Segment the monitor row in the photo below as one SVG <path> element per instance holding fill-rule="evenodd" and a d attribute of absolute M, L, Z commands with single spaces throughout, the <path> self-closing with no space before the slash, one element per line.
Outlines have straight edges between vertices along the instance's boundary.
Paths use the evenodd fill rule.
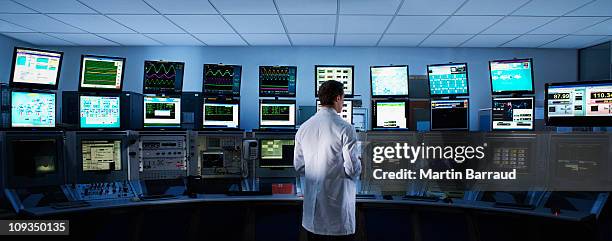
<path fill-rule="evenodd" d="M 122 125 L 122 121 L 140 122 L 144 128 L 181 128 L 182 111 L 181 96 L 143 96 L 141 100 L 126 101 L 123 94 L 110 94 L 102 95 L 73 92 L 78 100 L 78 107 L 70 105 L 71 102 L 64 100 L 64 112 L 78 109 L 78 127 L 84 129 L 128 129 L 127 125 Z M 555 83 L 546 85 L 545 104 L 544 108 L 547 126 L 612 126 L 612 81 L 592 82 Z M 11 94 L 11 128 L 56 128 L 56 94 L 51 92 L 30 92 L 13 90 Z M 492 101 L 492 125 L 494 130 L 534 130 L 534 97 L 494 97 Z M 201 98 L 197 100 L 201 108 L 197 112 L 201 113 L 201 128 L 240 128 L 240 100 L 228 98 Z M 432 99 L 431 104 L 431 115 L 430 122 L 432 130 L 469 129 L 469 99 Z M 405 130 L 409 129 L 408 117 L 409 117 L 409 100 L 378 99 L 372 101 L 372 129 L 392 129 Z M 284 100 L 262 99 L 259 104 L 259 128 L 295 128 L 297 120 L 296 115 L 296 100 Z M 347 100 L 340 115 L 347 122 L 352 123 L 353 101 Z M 69 123 L 70 115 L 65 113 L 62 119 L 63 123 Z M 143 120 L 130 118 L 128 116 L 138 115 L 139 109 Z M 68 98 L 68 93 L 64 91 L 63 98 Z M 316 103 L 320 110 L 320 101 Z"/>
<path fill-rule="evenodd" d="M 57 89 L 63 56 L 61 52 L 15 47 L 10 83 L 12 87 L 26 88 Z M 79 91 L 122 91 L 126 58 L 117 57 L 82 55 L 79 82 Z M 513 59 L 489 61 L 489 72 L 493 94 L 534 93 L 532 59 Z M 448 63 L 444 64 L 427 65 L 427 70 L 431 97 L 452 96 L 469 96 L 467 63 Z M 145 61 L 143 73 L 143 94 L 178 93 L 182 90 L 185 65 L 183 62 Z M 407 65 L 394 65 L 390 66 L 370 66 L 371 97 L 409 97 L 409 69 Z M 242 72 L 242 65 L 205 64 L 203 68 L 203 84 L 202 91 L 205 96 L 216 96 L 239 97 Z M 296 97 L 297 66 L 259 66 L 259 97 Z M 354 95 L 354 65 L 315 65 L 315 96 L 320 85 L 327 80 L 335 80 L 344 83 L 345 95 L 350 97 Z"/>

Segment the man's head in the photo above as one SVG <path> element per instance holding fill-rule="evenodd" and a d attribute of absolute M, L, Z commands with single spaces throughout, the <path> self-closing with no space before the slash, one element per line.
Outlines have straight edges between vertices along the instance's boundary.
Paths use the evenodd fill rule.
<path fill-rule="evenodd" d="M 322 106 L 330 107 L 334 109 L 341 114 L 344 100 L 343 83 L 333 80 L 328 80 L 321 85 L 318 91 L 319 98 Z"/>

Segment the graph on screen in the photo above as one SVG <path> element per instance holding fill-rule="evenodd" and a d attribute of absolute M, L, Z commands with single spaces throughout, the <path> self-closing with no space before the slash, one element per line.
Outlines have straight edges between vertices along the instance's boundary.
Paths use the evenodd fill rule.
<path fill-rule="evenodd" d="M 240 91 L 241 73 L 242 67 L 238 65 L 228 65 L 208 64 L 204 64 L 204 89 L 203 91 L 206 96 L 217 96 L 221 95 L 226 96 L 240 96 Z"/>
<path fill-rule="evenodd" d="M 296 89 L 297 67 L 293 66 L 259 66 L 259 88 L 260 96 L 264 96 L 273 97 L 277 96 L 288 97 L 295 97 L 296 93 Z"/>
<path fill-rule="evenodd" d="M 184 69 L 184 63 L 180 62 L 172 62 L 150 61 L 145 61 L 144 86 L 144 93 L 176 92 L 181 92 L 182 90 L 183 79 Z"/>
<path fill-rule="evenodd" d="M 121 89 L 121 83 L 123 75 L 123 67 L 125 59 L 121 58 L 94 56 L 82 56 L 82 66 L 80 86 L 82 88 L 114 89 L 119 90 Z"/>
<path fill-rule="evenodd" d="M 408 96 L 409 92 L 408 80 L 409 76 L 408 71 L 408 66 L 384 66 L 380 67 L 371 67 L 371 80 L 372 96 L 378 97 L 387 96 Z"/>

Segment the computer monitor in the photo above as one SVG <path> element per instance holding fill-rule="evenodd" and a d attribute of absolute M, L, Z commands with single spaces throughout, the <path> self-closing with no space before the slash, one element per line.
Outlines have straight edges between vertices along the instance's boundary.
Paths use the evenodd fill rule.
<path fill-rule="evenodd" d="M 430 96 L 434 97 L 445 96 L 464 96 L 469 95 L 468 76 L 468 72 L 467 63 L 450 63 L 448 64 L 444 64 L 428 65 L 428 76 L 430 92 Z"/>
<path fill-rule="evenodd" d="M 534 101 L 533 97 L 521 97 L 519 98 L 493 98 L 492 109 L 492 130 L 534 130 Z"/>
<path fill-rule="evenodd" d="M 207 64 L 205 64 L 204 67 L 203 86 L 203 90 L 204 96 L 233 96 L 235 97 L 240 96 L 240 92 L 241 76 L 242 66 L 238 65 Z"/>
<path fill-rule="evenodd" d="M 143 127 L 148 128 L 177 128 L 181 127 L 181 99 L 178 97 L 162 97 L 144 96 L 144 120 Z"/>
<path fill-rule="evenodd" d="M 11 127 L 40 128 L 52 128 L 56 126 L 56 97 L 55 93 L 29 92 L 13 91 L 11 94 Z"/>
<path fill-rule="evenodd" d="M 260 128 L 295 128 L 296 120 L 296 104 L 295 100 L 260 100 L 260 109 L 259 122 Z"/>
<path fill-rule="evenodd" d="M 144 70 L 143 93 L 147 94 L 168 93 L 179 93 L 182 91 L 184 70 L 184 63 L 182 62 L 149 61 L 145 61 L 144 66 Z"/>
<path fill-rule="evenodd" d="M 121 170 L 121 157 L 122 159 L 121 150 L 121 140 L 81 140 L 82 166 L 84 172 L 93 171 L 117 171 Z"/>
<path fill-rule="evenodd" d="M 121 128 L 120 96 L 92 96 L 82 95 L 79 97 L 80 109 L 80 128 Z"/>
<path fill-rule="evenodd" d="M 371 93 L 372 97 L 409 97 L 409 69 L 407 65 L 402 65 L 400 66 L 374 66 L 370 67 Z"/>
<path fill-rule="evenodd" d="M 262 168 L 289 168 L 293 167 L 294 151 L 294 139 L 260 139 L 260 147 L 259 154 L 260 152 L 259 167 Z"/>
<path fill-rule="evenodd" d="M 81 60 L 81 66 L 79 86 L 80 90 L 93 90 L 116 91 L 121 91 L 122 87 L 123 75 L 125 67 L 125 58 L 88 55 L 82 55 Z"/>
<path fill-rule="evenodd" d="M 16 47 L 14 50 L 13 62 L 10 83 L 10 87 L 24 88 L 57 89 L 63 56 L 62 52 L 35 49 L 28 48 Z"/>
<path fill-rule="evenodd" d="M 469 99 L 457 99 L 455 100 L 431 100 L 431 130 L 469 130 Z"/>
<path fill-rule="evenodd" d="M 9 141 L 9 150 L 12 154 L 12 164 L 14 167 L 14 176 L 23 176 L 30 177 L 39 176 L 47 174 L 52 174 L 58 172 L 58 165 L 57 161 L 58 155 L 58 151 L 56 139 L 46 139 L 27 139 L 19 140 L 15 139 Z"/>
<path fill-rule="evenodd" d="M 343 66 L 337 65 L 315 65 L 315 96 L 318 96 L 318 91 L 321 85 L 325 82 L 329 80 L 334 80 L 339 82 L 343 84 L 344 91 L 345 97 L 352 97 L 354 94 L 354 66 L 350 65 Z"/>
<path fill-rule="evenodd" d="M 408 101 L 394 100 L 375 100 L 372 104 L 373 116 L 372 129 L 377 130 L 408 130 L 408 121 L 409 105 Z"/>
<path fill-rule="evenodd" d="M 225 100 L 221 101 L 219 100 L 215 100 L 205 99 L 203 105 L 203 128 L 239 128 L 239 120 L 240 108 L 239 100 Z"/>
<path fill-rule="evenodd" d="M 296 97 L 297 70 L 297 66 L 259 66 L 259 97 Z"/>
<path fill-rule="evenodd" d="M 352 124 L 352 116 L 353 110 L 352 101 L 348 100 L 345 100 L 343 103 L 343 108 L 341 113 L 337 113 L 342 119 L 346 121 L 350 124 Z M 322 108 L 320 100 L 317 100 L 317 111 L 318 111 Z"/>
<path fill-rule="evenodd" d="M 546 124 L 552 126 L 612 126 L 612 80 L 604 81 L 573 82 L 561 83 L 547 83 L 545 87 L 545 116 Z"/>
<path fill-rule="evenodd" d="M 489 62 L 490 77 L 491 83 L 492 93 L 495 94 L 530 93 L 534 93 L 533 72 L 533 68 L 532 59 L 527 59 L 497 60 Z"/>

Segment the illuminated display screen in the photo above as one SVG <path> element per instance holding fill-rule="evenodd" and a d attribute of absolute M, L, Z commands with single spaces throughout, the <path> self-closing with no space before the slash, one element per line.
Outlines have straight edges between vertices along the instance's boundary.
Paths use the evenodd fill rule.
<path fill-rule="evenodd" d="M 11 84 L 14 86 L 37 86 L 55 89 L 58 83 L 63 53 L 59 52 L 21 48 L 15 48 L 14 57 L 13 69 L 11 77 Z"/>
<path fill-rule="evenodd" d="M 160 93 L 168 93 L 181 92 L 183 83 L 184 66 L 184 62 L 174 62 L 152 61 L 145 61 L 144 70 L 143 93 L 149 93 L 153 94 Z"/>
<path fill-rule="evenodd" d="M 116 96 L 80 96 L 80 128 L 120 128 L 120 97 Z"/>
<path fill-rule="evenodd" d="M 341 113 L 337 113 L 341 118 L 350 124 L 352 124 L 352 111 L 353 113 L 352 101 L 347 101 L 346 99 L 343 103 L 343 108 Z M 322 106 L 321 107 L 321 103 L 318 99 L 317 102 L 317 111 L 321 110 Z"/>
<path fill-rule="evenodd" d="M 407 97 L 409 94 L 409 77 L 408 66 L 378 66 L 374 67 L 371 67 L 370 71 L 371 73 L 371 89 L 373 98 L 374 97 L 399 96 L 403 96 Z"/>
<path fill-rule="evenodd" d="M 80 88 L 85 89 L 98 89 L 121 90 L 125 58 L 108 57 L 84 55 L 81 62 L 80 84 Z"/>
<path fill-rule="evenodd" d="M 83 171 L 116 171 L 121 170 L 121 140 L 83 140 L 81 144 Z"/>
<path fill-rule="evenodd" d="M 408 115 L 408 103 L 404 101 L 373 101 L 373 116 L 374 118 L 373 129 L 408 129 L 407 123 Z"/>
<path fill-rule="evenodd" d="M 53 93 L 18 92 L 17 92 L 12 92 L 11 97 L 11 127 L 55 127 L 56 111 L 56 95 Z"/>
<path fill-rule="evenodd" d="M 297 67 L 293 66 L 259 66 L 259 97 L 296 97 Z"/>
<path fill-rule="evenodd" d="M 259 161 L 259 166 L 272 168 L 279 167 L 293 167 L 294 147 L 294 140 L 286 140 L 276 139 L 272 140 L 268 139 L 261 139 L 260 142 L 260 153 L 261 157 Z"/>
<path fill-rule="evenodd" d="M 221 102 L 209 102 L 205 100 L 205 102 L 203 105 L 203 127 L 208 128 L 239 128 L 239 104 L 237 101 L 232 103 L 232 102 L 225 103 Z"/>
<path fill-rule="evenodd" d="M 469 129 L 469 101 L 466 99 L 462 100 L 431 100 L 431 130 L 465 130 Z"/>
<path fill-rule="evenodd" d="M 584 126 L 612 126 L 612 81 L 594 81 L 582 83 L 578 82 L 568 83 L 561 83 L 547 84 L 545 99 L 546 107 L 547 125 L 553 125 Z"/>
<path fill-rule="evenodd" d="M 240 96 L 241 73 L 242 67 L 238 65 L 228 65 L 208 64 L 204 64 L 204 88 L 203 92 L 205 96 Z"/>
<path fill-rule="evenodd" d="M 344 92 L 345 96 L 352 96 L 354 89 L 353 85 L 354 83 L 354 66 L 315 66 L 315 80 L 316 84 L 315 95 L 318 96 L 318 91 L 321 85 L 325 82 L 329 80 L 334 80 L 339 82 L 343 84 Z"/>
<path fill-rule="evenodd" d="M 281 100 L 277 101 L 271 100 L 262 100 L 260 103 L 260 127 L 295 127 L 295 110 L 296 106 L 295 101 L 287 100 Z"/>
<path fill-rule="evenodd" d="M 494 98 L 492 105 L 492 123 L 493 121 L 492 130 L 533 130 L 534 114 L 534 101 L 532 97 L 526 98 Z"/>
<path fill-rule="evenodd" d="M 144 127 L 161 128 L 177 128 L 181 126 L 181 98 L 159 97 L 154 97 L 144 96 Z"/>
<path fill-rule="evenodd" d="M 467 64 L 463 63 L 458 64 L 428 65 L 428 76 L 431 96 L 449 96 L 468 95 L 468 85 Z"/>
<path fill-rule="evenodd" d="M 515 59 L 513 60 L 503 60 L 491 61 L 489 62 L 490 68 L 490 75 L 492 90 L 493 94 L 514 93 L 533 93 L 533 78 L 532 59 Z"/>

